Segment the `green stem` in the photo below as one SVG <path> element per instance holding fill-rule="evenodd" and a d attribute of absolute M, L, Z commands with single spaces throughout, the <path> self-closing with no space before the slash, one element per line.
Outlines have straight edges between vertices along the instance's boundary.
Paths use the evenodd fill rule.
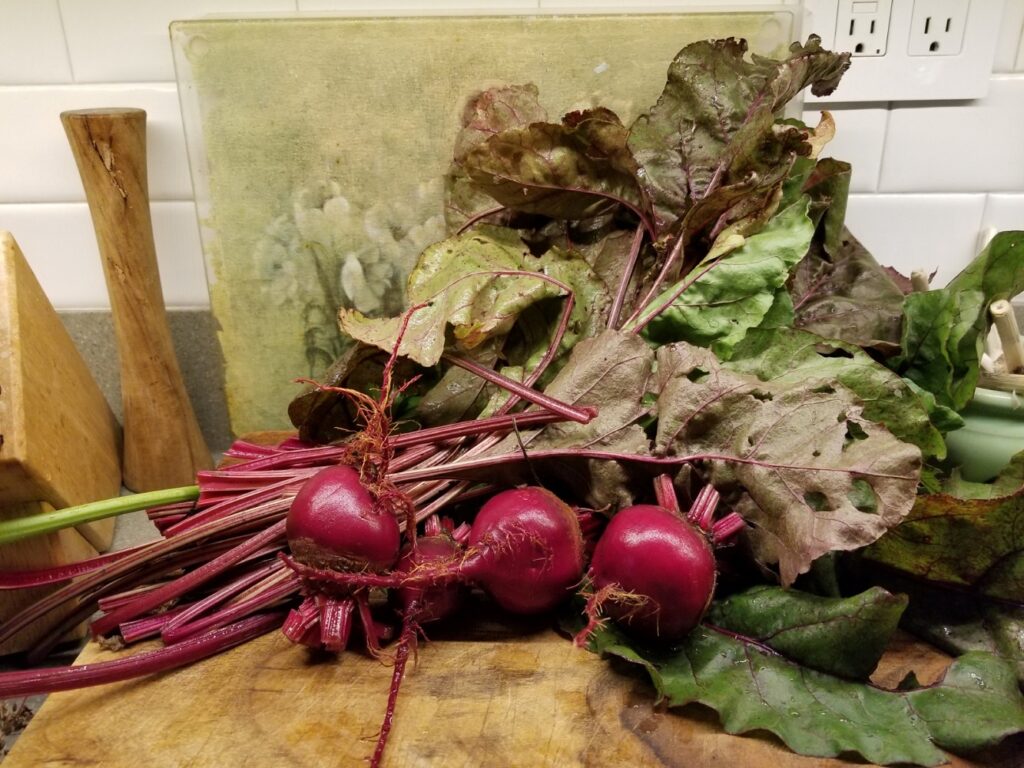
<path fill-rule="evenodd" d="M 126 513 L 163 505 L 194 500 L 199 496 L 199 486 L 187 486 L 117 497 L 35 515 L 0 522 L 0 545 L 82 524 L 100 520 Z"/>

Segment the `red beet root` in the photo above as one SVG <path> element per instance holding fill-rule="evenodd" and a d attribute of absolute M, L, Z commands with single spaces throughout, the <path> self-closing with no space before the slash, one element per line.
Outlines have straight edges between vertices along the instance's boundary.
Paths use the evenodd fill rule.
<path fill-rule="evenodd" d="M 596 546 L 591 566 L 591 576 L 595 590 L 609 589 L 609 594 L 601 605 L 605 613 L 634 635 L 650 640 L 672 643 L 682 639 L 700 622 L 712 598 L 716 581 L 716 565 L 712 547 L 705 533 L 675 513 L 655 505 L 639 505 L 622 510 L 615 515 Z"/>
<path fill-rule="evenodd" d="M 414 615 L 415 620 L 421 624 L 444 619 L 458 611 L 463 601 L 465 589 L 459 582 L 452 582 L 424 585 L 411 582 L 396 589 L 398 602 L 404 615 Z M 418 538 L 415 550 L 408 546 L 403 552 L 396 569 L 401 574 L 413 574 L 419 568 L 429 564 L 434 565 L 459 562 L 463 554 L 461 548 L 449 534 L 439 533 Z"/>
<path fill-rule="evenodd" d="M 287 515 L 286 533 L 290 550 L 297 561 L 315 567 L 346 571 L 382 571 L 393 566 L 398 558 L 400 545 L 400 529 L 393 515 L 377 511 L 373 497 L 363 484 L 357 471 L 345 464 L 321 470 L 307 481 L 293 500 Z"/>
<path fill-rule="evenodd" d="M 473 523 L 468 544 L 478 552 L 466 561 L 461 570 L 463 575 L 477 582 L 504 609 L 514 613 L 531 614 L 549 611 L 566 599 L 582 577 L 584 544 L 577 516 L 573 509 L 547 490 L 537 487 L 526 487 L 497 493 L 483 505 Z"/>

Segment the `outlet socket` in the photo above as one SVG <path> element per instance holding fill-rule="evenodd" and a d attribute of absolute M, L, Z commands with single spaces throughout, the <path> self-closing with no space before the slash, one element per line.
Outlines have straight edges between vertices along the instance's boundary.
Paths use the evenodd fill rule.
<path fill-rule="evenodd" d="M 959 55 L 962 48 L 970 7 L 970 0 L 914 0 L 914 5 L 907 53 L 912 56 L 948 56 Z"/>
<path fill-rule="evenodd" d="M 892 6 L 892 0 L 839 0 L 838 5 L 835 38 L 835 47 L 841 50 L 848 50 L 855 56 L 885 56 L 887 49 Z"/>
<path fill-rule="evenodd" d="M 1001 25 L 1003 22 L 1004 0 L 889 0 L 886 5 L 891 8 L 885 45 L 869 50 L 866 41 L 851 40 L 849 36 L 849 14 L 853 14 L 853 4 L 846 0 L 805 0 L 805 33 L 818 33 L 825 48 L 850 51 L 856 57 L 833 95 L 827 97 L 806 96 L 806 102 L 817 105 L 854 102 L 969 100 L 984 97 L 989 86 Z M 926 8 L 938 22 L 929 23 L 928 38 L 912 41 L 912 30 L 923 32 L 926 15 L 915 21 Z M 928 50 L 936 38 L 934 34 L 957 35 L 955 38 L 938 38 L 938 51 Z M 873 55 L 857 55 L 856 42 L 865 42 L 865 52 Z M 873 3 L 857 13 L 878 13 Z M 945 31 L 945 19 L 951 19 L 949 33 Z M 854 36 L 861 27 L 854 18 Z M 911 54 L 923 46 L 924 50 L 920 55 Z M 874 50 L 882 48 L 884 53 L 874 54 Z"/>

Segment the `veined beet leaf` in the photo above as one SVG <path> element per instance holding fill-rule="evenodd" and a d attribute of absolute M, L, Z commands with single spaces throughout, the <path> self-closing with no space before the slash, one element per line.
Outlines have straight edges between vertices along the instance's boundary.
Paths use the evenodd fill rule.
<path fill-rule="evenodd" d="M 447 327 L 451 326 L 456 345 L 471 350 L 493 336 L 506 335 L 523 309 L 545 298 L 565 294 L 551 278 L 544 279 L 535 258 L 513 231 L 494 227 L 484 227 L 430 246 L 420 258 L 409 277 L 407 293 L 410 306 L 423 305 L 411 315 L 399 350 L 400 354 L 428 367 L 437 363 L 445 349 Z M 389 352 L 396 345 L 404 317 L 370 318 L 354 310 L 341 309 L 339 318 L 342 330 L 356 340 Z"/>
<path fill-rule="evenodd" d="M 560 124 L 538 122 L 501 131 L 467 152 L 461 160 L 461 165 L 476 189 L 485 193 L 502 205 L 521 212 L 544 215 L 554 219 L 586 219 L 606 213 L 621 205 L 631 210 L 650 228 L 647 204 L 637 178 L 637 165 L 626 143 L 627 131 L 613 111 L 600 108 L 566 115 Z"/>
<path fill-rule="evenodd" d="M 775 734 L 791 749 L 803 755 L 833 757 L 853 752 L 878 765 L 905 763 L 928 766 L 948 762 L 942 748 L 963 752 L 994 744 L 1006 736 L 1024 729 L 1024 701 L 1009 665 L 988 653 L 968 653 L 953 662 L 939 683 L 910 690 L 891 691 L 813 671 L 770 650 L 756 640 L 700 626 L 674 651 L 657 651 L 636 647 L 614 628 L 600 629 L 592 638 L 591 649 L 642 665 L 648 672 L 659 696 L 671 707 L 699 703 L 716 710 L 727 733 L 739 734 L 762 730 Z"/>
<path fill-rule="evenodd" d="M 859 398 L 832 378 L 764 381 L 725 369 L 709 351 L 679 343 L 657 349 L 657 418 L 656 454 L 703 456 L 710 466 L 710 481 L 724 494 L 735 494 L 734 509 L 753 525 L 750 535 L 756 557 L 766 564 L 778 563 L 782 584 L 789 585 L 820 556 L 834 550 L 853 550 L 873 542 L 908 514 L 913 504 L 921 463 L 920 449 L 898 440 L 884 428 L 863 418 Z"/>
<path fill-rule="evenodd" d="M 470 152 L 493 136 L 505 130 L 525 127 L 532 123 L 545 121 L 548 115 L 538 101 L 538 88 L 532 84 L 495 87 L 476 94 L 468 100 L 463 112 L 461 129 L 455 141 L 453 162 L 446 181 L 445 217 L 450 232 L 454 233 L 479 213 L 495 210 L 496 202 L 490 196 L 474 187 L 461 163 Z"/>
<path fill-rule="evenodd" d="M 792 589 L 769 586 L 759 586 L 714 603 L 706 618 L 710 624 L 758 640 L 791 660 L 822 672 L 854 680 L 866 680 L 875 669 L 891 638 L 908 603 L 906 595 L 894 595 L 879 587 L 873 587 L 860 594 L 845 598 L 822 597 Z"/>
<path fill-rule="evenodd" d="M 973 262 L 942 289 L 910 294 L 905 299 L 901 354 L 888 362 L 892 369 L 934 394 L 939 404 L 959 411 L 972 399 L 978 379 L 983 342 L 990 324 L 986 309 L 993 300 L 1010 298 L 1024 290 L 1024 231 L 1000 232 Z"/>
<path fill-rule="evenodd" d="M 782 175 L 779 186 L 794 159 L 793 140 L 800 131 L 791 126 L 775 127 L 775 115 L 801 90 L 809 85 L 817 96 L 832 92 L 849 63 L 849 55 L 825 51 L 813 35 L 806 45 L 794 44 L 787 59 L 779 61 L 754 56 L 752 62 L 745 59 L 746 41 L 731 39 L 695 43 L 684 48 L 670 65 L 666 87 L 656 105 L 630 127 L 629 146 L 643 170 L 642 181 L 653 204 L 659 233 L 666 231 L 701 201 L 723 194 L 732 185 L 747 184 L 734 196 L 746 198 L 759 189 L 753 174 Z M 718 213 L 703 219 L 716 220 L 733 205 L 731 201 L 714 205 Z"/>
<path fill-rule="evenodd" d="M 867 348 L 873 348 L 890 355 L 899 350 L 904 294 L 853 235 L 843 228 L 834 252 L 827 251 L 823 242 L 817 242 L 793 272 L 788 285 L 794 305 L 796 327 L 830 338 L 837 339 Z"/>
<path fill-rule="evenodd" d="M 1022 462 L 1019 458 L 1002 482 L 989 489 L 983 484 L 955 483 L 951 489 L 956 493 L 935 493 L 918 497 L 910 514 L 883 538 L 864 551 L 864 557 L 911 576 L 940 584 L 969 588 L 977 595 L 1003 600 L 1020 605 L 1024 603 L 1024 487 L 1006 490 L 1017 478 Z"/>
<path fill-rule="evenodd" d="M 856 345 L 824 339 L 815 334 L 789 328 L 771 330 L 752 329 L 734 350 L 726 366 L 730 370 L 757 375 L 759 379 L 772 381 L 777 387 L 789 383 L 798 384 L 806 379 L 836 380 L 856 394 L 863 404 L 863 417 L 885 426 L 898 439 L 918 446 L 925 455 L 943 458 L 947 450 L 940 431 L 931 423 L 928 407 L 907 382 L 874 360 Z"/>
<path fill-rule="evenodd" d="M 656 309 L 671 300 L 670 305 L 649 322 L 645 330 L 646 337 L 659 344 L 680 341 L 710 347 L 720 354 L 727 355 L 749 330 L 761 324 L 775 303 L 778 291 L 785 283 L 791 269 L 804 257 L 815 230 L 807 214 L 808 199 L 802 198 L 774 216 L 761 231 L 744 239 L 741 245 L 727 256 L 697 265 L 691 274 L 667 289 L 650 304 Z M 640 315 L 641 323 L 646 317 L 646 312 Z"/>

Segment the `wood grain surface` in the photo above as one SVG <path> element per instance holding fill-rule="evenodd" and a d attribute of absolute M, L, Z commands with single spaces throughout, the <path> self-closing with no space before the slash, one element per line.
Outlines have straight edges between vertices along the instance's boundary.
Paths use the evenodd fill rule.
<path fill-rule="evenodd" d="M 34 537 L 20 542 L 0 546 L 0 562 L 4 570 L 28 569 L 67 564 L 84 560 L 97 555 L 96 549 L 75 529 L 65 529 L 57 532 Z M 74 611 L 73 604 L 50 616 L 48 623 L 40 623 L 27 627 L 9 640 L 0 644 L 0 655 L 33 649 L 42 638 L 48 635 L 50 627 Z M 14 591 L 0 590 L 0 621 L 4 621 L 57 588 L 55 585 Z M 52 507 L 44 502 L 26 502 L 21 504 L 4 506 L 3 515 L 8 519 L 52 511 Z M 86 634 L 87 628 L 84 622 L 80 621 L 63 636 L 67 638 L 83 638 Z"/>
<path fill-rule="evenodd" d="M 124 485 L 137 492 L 192 484 L 197 470 L 212 467 L 211 457 L 203 439 L 182 378 L 168 326 L 158 270 L 149 205 L 146 160 L 146 113 L 140 109 L 73 110 L 60 115 L 81 175 L 94 226 L 110 300 L 121 368 L 124 432 Z"/>
<path fill-rule="evenodd" d="M 432 641 L 423 645 L 403 684 L 385 766 L 638 767 L 836 768 L 864 763 L 794 756 L 769 735 L 731 736 L 722 733 L 714 713 L 696 706 L 666 712 L 653 705 L 653 688 L 636 670 L 611 664 L 579 649 L 547 627 L 505 625 L 484 618 L 431 632 Z M 274 632 L 213 659 L 153 678 L 51 696 L 18 742 L 3 768 L 92 765 L 209 768 L 232 766 L 290 768 L 364 766 L 373 749 L 388 690 L 390 670 L 386 664 L 357 653 L 314 655 Z M 912 666 L 924 681 L 939 675 L 949 659 L 903 637 L 881 666 L 878 678 L 895 683 Z M 975 762 L 953 757 L 951 766 L 1018 766 L 1024 743 L 1017 740 Z M 89 645 L 78 663 L 114 658 L 115 654 Z"/>
<path fill-rule="evenodd" d="M 0 454 L 0 516 L 7 507 L 42 501 L 58 508 L 116 496 L 121 490 L 120 428 L 103 395 L 61 321 L 43 291 L 10 232 L 0 231 Z M 99 550 L 109 547 L 114 525 L 113 519 L 81 526 L 77 529 Z M 0 550 L 0 562 L 9 563 Z M 37 560 L 36 567 L 47 564 Z"/>

